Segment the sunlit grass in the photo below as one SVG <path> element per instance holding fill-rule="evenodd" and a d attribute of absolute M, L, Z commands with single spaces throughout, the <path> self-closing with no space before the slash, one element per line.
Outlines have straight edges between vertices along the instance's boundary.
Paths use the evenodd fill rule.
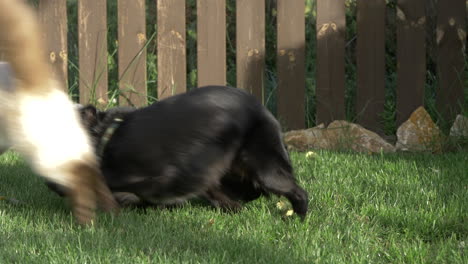
<path fill-rule="evenodd" d="M 34 176 L 17 154 L 7 153 L 0 157 L 0 195 L 7 198 L 0 201 L 0 263 L 243 263 L 467 263 L 468 156 L 466 152 L 437 155 L 369 155 L 327 152 L 318 152 L 314 155 L 291 153 L 299 182 L 310 194 L 310 213 L 303 223 L 295 217 L 284 217 L 285 209 L 277 209 L 277 202 L 286 200 L 274 197 L 270 199 L 262 198 L 246 205 L 239 214 L 226 214 L 196 203 L 173 210 L 124 210 L 117 217 L 101 214 L 92 228 L 82 228 L 76 225 L 65 202 L 47 189 L 40 178 Z"/>

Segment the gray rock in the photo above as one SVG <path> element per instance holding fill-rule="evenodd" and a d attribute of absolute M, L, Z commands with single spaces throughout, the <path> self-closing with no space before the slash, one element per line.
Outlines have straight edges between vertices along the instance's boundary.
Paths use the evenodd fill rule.
<path fill-rule="evenodd" d="M 442 145 L 442 135 L 439 129 L 425 109 L 422 107 L 418 107 L 411 115 L 408 120 L 403 123 L 397 130 L 397 139 L 396 148 L 400 151 L 408 151 L 415 152 L 424 151 L 437 152 L 441 151 Z"/>
<path fill-rule="evenodd" d="M 385 152 L 394 152 L 395 148 L 383 139 L 377 134 L 362 127 L 362 126 L 342 120 L 338 120 L 331 123 L 327 128 L 322 124 L 316 127 L 310 129 L 290 131 L 284 134 L 284 138 L 285 142 L 289 149 L 304 151 L 311 149 L 319 149 L 338 150 L 349 149 L 360 152 L 373 153 L 382 151 Z"/>
<path fill-rule="evenodd" d="M 450 134 L 449 135 L 453 137 L 468 137 L 468 117 L 466 117 L 462 115 L 457 115 L 456 119 L 453 125 L 450 130 Z"/>
<path fill-rule="evenodd" d="M 366 129 L 360 125 L 341 120 L 337 120 L 332 122 L 328 127 L 328 130 L 332 136 L 328 138 L 334 142 L 336 149 L 351 149 L 358 152 L 369 152 L 373 153 L 384 152 L 395 152 L 395 147 L 386 141 L 376 133 Z"/>

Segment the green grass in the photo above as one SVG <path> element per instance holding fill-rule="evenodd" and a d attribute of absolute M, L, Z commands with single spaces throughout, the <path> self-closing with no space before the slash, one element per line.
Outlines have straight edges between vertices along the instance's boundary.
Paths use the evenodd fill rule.
<path fill-rule="evenodd" d="M 0 195 L 19 200 L 21 204 L 0 200 L 0 263 L 468 263 L 468 151 L 438 155 L 414 154 L 370 155 L 329 152 L 318 152 L 314 158 L 306 158 L 305 154 L 291 153 L 299 183 L 310 192 L 310 213 L 304 223 L 293 217 L 283 218 L 284 212 L 276 208 L 277 198 L 262 198 L 246 205 L 239 214 L 225 214 L 198 204 L 194 204 L 173 210 L 124 210 L 116 217 L 99 213 L 96 225 L 90 228 L 82 228 L 75 224 L 66 203 L 48 190 L 16 154 L 8 153 L 0 157 Z"/>

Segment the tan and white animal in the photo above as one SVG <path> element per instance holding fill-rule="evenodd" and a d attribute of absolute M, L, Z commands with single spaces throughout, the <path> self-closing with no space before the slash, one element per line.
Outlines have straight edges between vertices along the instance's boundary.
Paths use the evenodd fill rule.
<path fill-rule="evenodd" d="M 105 211 L 116 209 L 116 204 L 108 188 L 104 182 L 91 146 L 90 140 L 81 124 L 77 113 L 72 102 L 61 88 L 61 84 L 54 79 L 51 68 L 48 64 L 45 55 L 45 50 L 41 41 L 38 21 L 33 10 L 22 0 L 0 0 L 0 59 L 8 62 L 11 66 L 14 78 L 11 83 L 7 81 L 0 82 L 0 150 L 12 147 L 19 152 L 36 173 L 57 184 L 64 186 L 71 201 L 75 216 L 79 223 L 87 224 L 93 219 L 95 209 L 98 205 Z"/>

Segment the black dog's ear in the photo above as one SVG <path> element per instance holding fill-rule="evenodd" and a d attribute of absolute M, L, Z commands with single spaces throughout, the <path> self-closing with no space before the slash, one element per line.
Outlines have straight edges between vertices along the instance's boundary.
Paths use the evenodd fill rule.
<path fill-rule="evenodd" d="M 88 105 L 84 106 L 79 109 L 80 113 L 82 119 L 86 121 L 97 121 L 98 116 L 97 112 L 98 112 L 96 108 L 92 105 Z"/>
<path fill-rule="evenodd" d="M 100 121 L 105 120 L 103 119 L 107 116 L 107 112 L 105 111 L 101 111 L 97 110 L 97 120 Z"/>
<path fill-rule="evenodd" d="M 98 122 L 98 110 L 92 105 L 88 105 L 84 106 L 79 107 L 79 111 L 82 123 L 86 126 L 85 127 L 89 129 L 94 127 Z"/>

